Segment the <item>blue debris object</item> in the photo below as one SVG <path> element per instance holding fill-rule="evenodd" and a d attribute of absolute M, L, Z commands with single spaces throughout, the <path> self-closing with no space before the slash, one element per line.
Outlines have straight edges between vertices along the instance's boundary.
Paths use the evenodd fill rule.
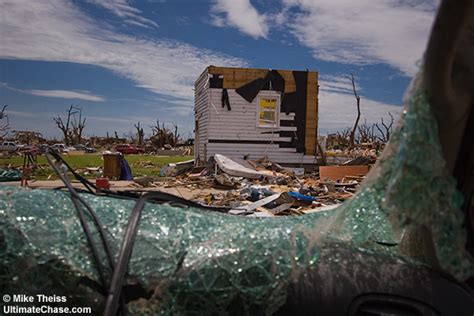
<path fill-rule="evenodd" d="M 120 164 L 121 171 L 120 176 L 120 180 L 125 180 L 132 181 L 133 179 L 133 177 L 132 172 L 127 160 L 122 156 L 121 155 Z"/>
<path fill-rule="evenodd" d="M 297 192 L 288 192 L 288 195 L 295 199 L 299 201 L 310 202 L 316 201 L 316 198 L 311 196 L 304 195 Z"/>

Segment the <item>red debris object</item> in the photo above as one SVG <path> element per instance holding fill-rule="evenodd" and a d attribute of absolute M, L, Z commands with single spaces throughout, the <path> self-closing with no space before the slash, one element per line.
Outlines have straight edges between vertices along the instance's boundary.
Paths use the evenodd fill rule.
<path fill-rule="evenodd" d="M 97 192 L 100 192 L 102 188 L 103 189 L 110 189 L 110 184 L 107 178 L 97 178 L 96 180 L 96 184 Z"/>

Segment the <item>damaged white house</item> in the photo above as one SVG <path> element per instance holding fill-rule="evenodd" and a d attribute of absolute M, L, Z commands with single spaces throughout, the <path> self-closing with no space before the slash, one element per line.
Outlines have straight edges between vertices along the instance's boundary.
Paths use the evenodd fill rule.
<path fill-rule="evenodd" d="M 266 156 L 273 162 L 290 165 L 300 165 L 315 164 L 317 147 L 318 102 L 318 73 L 314 71 L 301 71 L 219 67 L 208 66 L 195 82 L 195 160 L 200 165 L 217 153 L 230 157 L 256 159 Z"/>

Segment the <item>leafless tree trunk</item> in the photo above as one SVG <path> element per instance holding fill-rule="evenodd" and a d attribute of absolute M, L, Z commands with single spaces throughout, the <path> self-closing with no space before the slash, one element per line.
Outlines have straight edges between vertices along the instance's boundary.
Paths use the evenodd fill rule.
<path fill-rule="evenodd" d="M 357 129 L 361 114 L 360 107 L 360 96 L 356 88 L 354 75 L 352 74 L 351 73 L 350 79 L 352 84 L 353 90 L 354 95 L 356 99 L 357 109 L 357 116 L 354 125 L 350 134 L 350 146 L 354 148 L 355 142 L 355 134 Z"/>
<path fill-rule="evenodd" d="M 73 138 L 72 141 L 76 144 L 80 144 L 82 141 L 82 134 L 85 127 L 86 118 L 84 117 L 83 119 L 82 114 L 82 108 L 78 107 L 76 107 L 76 112 L 73 116 L 72 123 L 71 121 Z M 78 114 L 78 118 L 77 118 L 75 114 Z"/>
<path fill-rule="evenodd" d="M 173 136 L 174 140 L 173 142 L 174 144 L 172 145 L 177 145 L 179 136 L 178 133 L 178 125 L 176 123 L 172 123 L 172 124 L 174 128 L 174 138 Z"/>
<path fill-rule="evenodd" d="M 349 127 L 347 127 L 347 128 L 341 131 L 337 131 L 337 140 L 336 140 L 338 144 L 344 146 L 344 147 L 348 145 L 348 140 L 351 133 L 351 131 Z"/>
<path fill-rule="evenodd" d="M 359 125 L 358 130 L 358 139 L 360 143 L 373 143 L 378 139 L 375 135 L 374 128 L 375 130 L 375 124 L 369 125 L 365 119 L 363 124 Z"/>
<path fill-rule="evenodd" d="M 59 115 L 53 119 L 57 126 L 61 131 L 63 133 L 64 141 L 65 144 L 69 146 L 72 134 L 71 127 L 70 128 L 72 116 L 76 113 L 76 109 L 74 105 L 70 105 L 69 109 L 67 111 L 67 116 L 65 124 L 63 120 Z"/>
<path fill-rule="evenodd" d="M 144 140 L 144 131 L 142 127 L 140 126 L 140 122 L 138 122 L 138 123 L 134 125 L 137 131 L 137 134 L 138 146 L 143 146 Z"/>
<path fill-rule="evenodd" d="M 5 115 L 6 108 L 7 110 L 8 105 L 4 105 L 0 112 L 0 138 L 1 138 L 5 137 L 8 133 L 8 131 L 10 128 L 8 115 L 6 113 Z M 2 120 L 6 119 L 5 120 L 5 121 Z"/>
<path fill-rule="evenodd" d="M 56 125 L 61 131 L 63 133 L 64 141 L 65 145 L 71 145 L 76 144 L 81 142 L 82 138 L 82 134 L 85 127 L 86 118 L 82 116 L 82 108 L 71 104 L 67 112 L 67 116 L 64 121 L 59 115 L 53 119 Z"/>
<path fill-rule="evenodd" d="M 164 123 L 162 123 L 160 127 L 160 124 L 158 119 L 155 126 L 150 126 L 152 129 L 153 134 L 150 138 L 151 141 L 154 146 L 158 147 L 162 147 L 167 144 L 173 145 L 176 144 L 176 143 L 179 138 L 178 130 L 178 126 L 175 124 L 173 124 L 174 128 L 174 133 L 169 129 L 165 127 Z"/>
<path fill-rule="evenodd" d="M 384 121 L 382 116 L 381 121 L 381 126 L 379 126 L 377 122 L 375 125 L 375 126 L 378 130 L 380 134 L 378 137 L 379 140 L 384 143 L 388 142 L 392 133 L 392 127 L 394 122 L 394 118 L 392 114 L 389 112 L 390 119 L 390 123 L 387 125 Z"/>

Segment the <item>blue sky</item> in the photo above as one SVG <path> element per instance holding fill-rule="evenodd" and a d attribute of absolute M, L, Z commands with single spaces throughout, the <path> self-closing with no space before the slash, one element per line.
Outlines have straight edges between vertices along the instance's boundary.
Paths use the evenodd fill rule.
<path fill-rule="evenodd" d="M 47 137 L 58 136 L 59 132 L 51 119 L 59 114 L 63 115 L 70 104 L 80 105 L 87 118 L 86 135 L 103 135 L 117 131 L 120 135 L 133 131 L 133 124 L 140 121 L 148 134 L 149 128 L 157 119 L 168 124 L 177 123 L 183 136 L 191 136 L 193 129 L 193 82 L 207 65 L 236 66 L 279 69 L 316 70 L 320 76 L 320 109 L 319 126 L 321 135 L 352 125 L 355 114 L 355 102 L 347 75 L 354 73 L 360 92 L 363 118 L 372 123 L 391 113 L 396 115 L 401 112 L 403 93 L 417 69 L 436 10 L 438 0 L 226 0 L 205 1 L 201 0 L 94 0 L 68 1 L 0 0 L 0 103 L 8 105 L 8 115 L 12 129 L 41 131 Z"/>

